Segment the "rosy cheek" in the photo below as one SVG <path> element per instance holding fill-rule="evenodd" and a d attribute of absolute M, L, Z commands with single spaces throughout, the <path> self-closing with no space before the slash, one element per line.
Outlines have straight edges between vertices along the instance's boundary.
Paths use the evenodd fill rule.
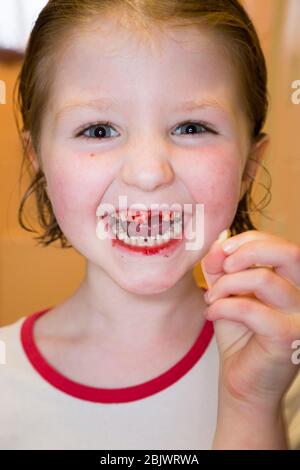
<path fill-rule="evenodd" d="M 230 226 L 235 215 L 239 199 L 240 181 L 239 172 L 226 168 L 224 168 L 222 173 L 216 175 L 216 177 L 214 186 L 209 193 L 209 199 L 207 202 L 207 206 L 210 222 L 219 226 L 226 227 Z"/>
<path fill-rule="evenodd" d="M 71 226 L 82 220 L 84 214 L 88 216 L 93 200 L 91 197 L 91 186 L 88 182 L 88 178 L 81 174 L 81 179 L 77 173 L 72 175 L 67 172 L 62 171 L 59 173 L 55 172 L 51 173 L 48 177 L 49 194 L 55 215 L 59 224 Z M 99 185 L 99 194 L 101 190 Z"/>
<path fill-rule="evenodd" d="M 194 168 L 194 172 L 189 181 L 189 190 L 193 198 L 196 202 L 204 205 L 204 212 L 205 220 L 213 225 L 218 225 L 222 226 L 229 225 L 235 214 L 239 198 L 240 186 L 240 169 L 236 162 L 237 160 L 231 156 L 219 154 L 217 160 L 214 154 L 211 159 L 207 159 L 196 167 Z"/>

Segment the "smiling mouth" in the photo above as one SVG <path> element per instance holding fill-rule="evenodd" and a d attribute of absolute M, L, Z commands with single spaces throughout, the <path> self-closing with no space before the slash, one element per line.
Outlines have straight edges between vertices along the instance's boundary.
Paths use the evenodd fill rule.
<path fill-rule="evenodd" d="M 107 223 L 114 238 L 128 246 L 137 247 L 153 247 L 164 246 L 175 240 L 181 239 L 183 234 L 184 222 L 183 213 L 173 211 L 152 213 L 136 211 L 135 214 L 122 211 L 118 211 L 108 216 Z"/>

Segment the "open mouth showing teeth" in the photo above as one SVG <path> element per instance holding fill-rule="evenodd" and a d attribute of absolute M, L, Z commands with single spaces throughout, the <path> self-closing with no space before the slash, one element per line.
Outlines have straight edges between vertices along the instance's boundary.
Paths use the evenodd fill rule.
<path fill-rule="evenodd" d="M 180 212 L 176 212 L 172 211 L 168 212 L 151 213 L 136 211 L 134 213 L 126 211 L 118 211 L 108 217 L 108 223 L 113 234 L 124 243 L 133 246 L 156 246 L 165 244 L 174 239 L 181 239 L 183 232 L 183 214 Z"/>

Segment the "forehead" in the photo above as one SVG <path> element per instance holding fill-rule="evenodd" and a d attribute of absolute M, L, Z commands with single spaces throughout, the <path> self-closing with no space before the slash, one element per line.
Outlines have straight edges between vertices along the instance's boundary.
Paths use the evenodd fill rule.
<path fill-rule="evenodd" d="M 162 29 L 153 27 L 150 33 L 124 27 L 110 19 L 92 22 L 88 30 L 77 30 L 60 58 L 53 85 L 54 98 L 57 105 L 76 98 L 92 98 L 95 94 L 112 96 L 125 105 L 132 104 L 133 97 L 138 103 L 139 95 L 150 102 L 154 99 L 162 103 L 171 98 L 180 101 L 185 98 L 191 98 L 195 93 L 204 95 L 213 94 L 218 99 L 235 106 L 237 81 L 236 74 L 225 47 L 215 34 L 199 30 L 191 26 L 182 28 Z M 176 90 L 176 96 L 171 92 Z"/>

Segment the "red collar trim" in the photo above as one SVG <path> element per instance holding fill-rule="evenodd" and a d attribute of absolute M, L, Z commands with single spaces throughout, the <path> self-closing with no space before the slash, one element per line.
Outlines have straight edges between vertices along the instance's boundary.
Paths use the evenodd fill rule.
<path fill-rule="evenodd" d="M 67 378 L 48 363 L 39 351 L 35 343 L 33 333 L 34 324 L 38 317 L 46 313 L 50 308 L 37 312 L 27 317 L 23 322 L 20 332 L 22 345 L 27 357 L 34 368 L 45 380 L 56 388 L 74 397 L 92 402 L 113 403 L 120 403 L 129 402 L 145 398 L 161 391 L 175 383 L 187 373 L 197 362 L 202 357 L 208 346 L 214 334 L 213 322 L 206 320 L 196 340 L 193 345 L 183 358 L 165 372 L 153 379 L 137 385 L 123 388 L 100 388 L 84 385 Z"/>

